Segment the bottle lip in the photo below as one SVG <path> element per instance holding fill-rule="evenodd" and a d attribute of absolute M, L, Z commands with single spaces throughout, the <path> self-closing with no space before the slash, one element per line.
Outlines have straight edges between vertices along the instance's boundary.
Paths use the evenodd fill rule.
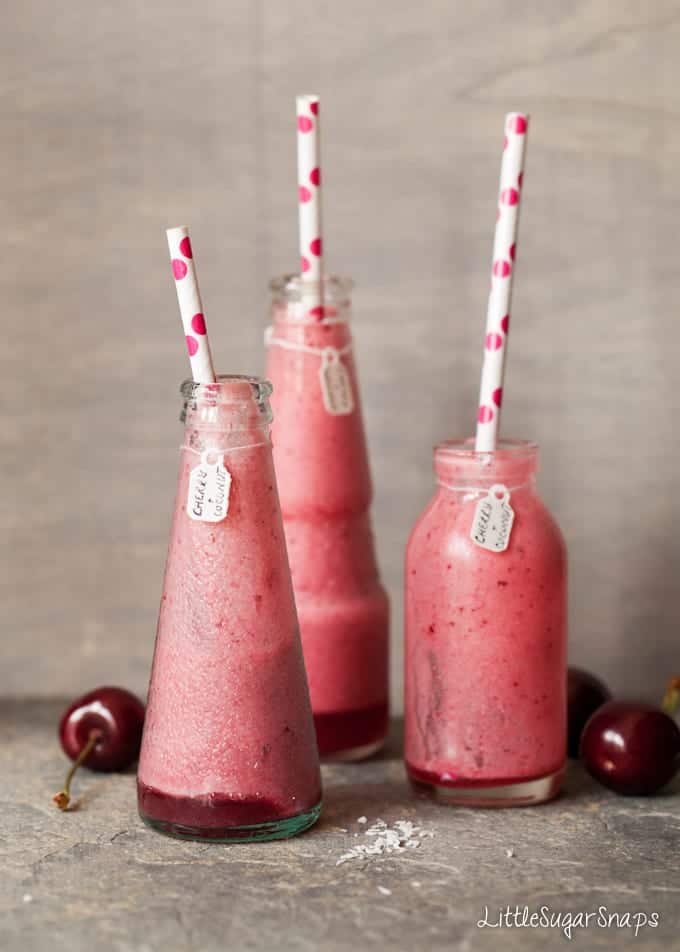
<path fill-rule="evenodd" d="M 185 402 L 204 399 L 217 403 L 235 403 L 254 396 L 258 401 L 268 399 L 273 389 L 271 382 L 264 378 L 252 375 L 230 374 L 218 374 L 215 382 L 200 383 L 190 379 L 185 379 L 180 386 L 180 390 Z"/>
<path fill-rule="evenodd" d="M 538 443 L 531 441 L 508 438 L 499 440 L 496 450 L 476 452 L 474 437 L 461 439 L 454 439 L 443 441 L 435 446 L 435 453 L 438 458 L 445 460 L 495 459 L 501 461 L 517 461 L 528 460 L 538 453 Z"/>
<path fill-rule="evenodd" d="M 335 302 L 348 295 L 354 286 L 354 282 L 348 277 L 341 276 L 333 273 L 325 275 L 320 282 L 303 281 L 300 275 L 295 273 L 287 273 L 272 279 L 268 284 L 273 296 L 287 302 L 295 302 L 300 301 L 309 294 L 318 292 L 320 283 L 323 287 L 324 297 Z"/>
<path fill-rule="evenodd" d="M 222 428 L 227 425 L 230 430 L 248 429 L 254 426 L 268 425 L 272 419 L 272 414 L 269 398 L 272 392 L 272 384 L 267 380 L 258 376 L 219 374 L 215 382 L 198 383 L 191 379 L 183 381 L 180 388 L 182 396 L 182 408 L 180 414 L 180 421 L 202 427 L 215 427 Z"/>

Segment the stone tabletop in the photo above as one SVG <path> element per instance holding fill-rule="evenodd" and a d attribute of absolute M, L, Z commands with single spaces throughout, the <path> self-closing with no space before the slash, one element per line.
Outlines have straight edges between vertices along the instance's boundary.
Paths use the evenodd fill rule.
<path fill-rule="evenodd" d="M 578 767 L 571 767 L 563 797 L 539 808 L 492 811 L 442 807 L 414 796 L 405 780 L 399 754 L 398 724 L 383 756 L 365 764 L 324 766 L 325 808 L 319 824 L 311 832 L 289 841 L 252 845 L 208 845 L 172 840 L 146 829 L 136 815 L 133 774 L 101 775 L 83 772 L 74 787 L 78 808 L 61 815 L 50 798 L 61 785 L 66 762 L 55 739 L 55 726 L 64 703 L 60 701 L 0 700 L 0 849 L 4 874 L 0 886 L 0 946 L 4 952 L 148 952 L 182 950 L 353 950 L 522 950 L 566 948 L 560 928 L 518 927 L 513 922 L 547 907 L 546 916 L 593 913 L 587 932 L 575 926 L 572 936 L 582 949 L 611 949 L 626 944 L 645 952 L 677 948 L 680 925 L 680 789 L 652 798 L 620 798 L 595 785 Z M 411 846 L 399 852 L 357 855 L 337 865 L 347 852 L 376 841 L 365 832 L 380 818 L 391 829 L 402 820 L 416 824 Z M 658 927 L 643 926 L 635 938 L 634 914 L 659 915 Z M 478 928 L 481 918 L 496 924 L 509 907 L 511 925 Z M 604 916 L 616 916 L 608 929 L 599 924 Z"/>

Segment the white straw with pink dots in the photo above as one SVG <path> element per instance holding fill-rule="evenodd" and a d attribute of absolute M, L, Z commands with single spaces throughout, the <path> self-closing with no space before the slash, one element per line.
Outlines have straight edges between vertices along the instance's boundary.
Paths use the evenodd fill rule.
<path fill-rule="evenodd" d="M 319 97 L 311 95 L 297 96 L 297 143 L 300 267 L 305 304 L 309 316 L 320 321 L 324 317 L 323 298 L 322 218 L 321 197 L 320 138 Z"/>
<path fill-rule="evenodd" d="M 197 383 L 213 383 L 216 379 L 196 273 L 189 233 L 187 227 L 177 227 L 167 230 L 167 237 L 180 311 L 190 360 L 193 379 Z"/>
<path fill-rule="evenodd" d="M 488 305 L 484 356 L 481 379 L 475 448 L 477 452 L 493 452 L 497 445 L 510 314 L 511 299 L 515 264 L 519 213 L 528 125 L 528 116 L 520 113 L 509 113 L 505 119 L 505 133 L 492 264 L 491 287 Z"/>

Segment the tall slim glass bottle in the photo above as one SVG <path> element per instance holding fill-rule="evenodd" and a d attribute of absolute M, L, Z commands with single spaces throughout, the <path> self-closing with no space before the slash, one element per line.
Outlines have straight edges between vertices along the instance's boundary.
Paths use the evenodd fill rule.
<path fill-rule="evenodd" d="M 476 453 L 473 441 L 449 441 L 436 447 L 434 463 L 438 486 L 434 496 L 414 527 L 408 544 L 405 571 L 405 759 L 411 781 L 441 800 L 468 805 L 506 805 L 536 803 L 554 796 L 559 790 L 566 754 L 566 678 L 567 594 L 566 551 L 560 530 L 536 493 L 537 446 L 521 441 L 501 441 L 496 452 Z"/>
<path fill-rule="evenodd" d="M 273 432 L 274 455 L 318 743 L 321 757 L 350 760 L 368 756 L 382 745 L 388 728 L 388 695 L 389 605 L 378 575 L 370 515 L 372 490 L 349 322 L 351 281 L 333 277 L 324 278 L 324 315 L 310 314 L 303 298 L 304 290 L 299 277 L 285 276 L 272 282 L 272 325 L 269 330 L 267 374 L 275 385 L 272 400 L 275 412 Z"/>
<path fill-rule="evenodd" d="M 319 816 L 321 794 L 319 766 L 270 444 L 270 384 L 256 377 L 219 377 L 216 384 L 183 384 L 185 431 L 175 509 L 163 591 L 138 776 L 139 807 L 142 818 L 154 828 L 181 837 L 227 841 L 274 839 L 292 835 L 310 826 Z"/>

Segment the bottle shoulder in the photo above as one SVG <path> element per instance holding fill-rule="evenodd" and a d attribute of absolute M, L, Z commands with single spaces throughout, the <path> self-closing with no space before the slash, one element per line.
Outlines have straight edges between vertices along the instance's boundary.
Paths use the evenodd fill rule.
<path fill-rule="evenodd" d="M 447 553 L 459 559 L 465 558 L 470 559 L 485 551 L 471 541 L 470 534 L 480 495 L 453 493 L 443 488 L 438 488 L 416 521 L 409 537 L 407 548 L 407 560 L 420 560 L 439 553 Z M 537 558 L 566 563 L 567 552 L 564 538 L 558 523 L 538 494 L 532 491 L 519 491 L 512 495 L 509 501 L 514 513 L 514 520 L 507 552 L 514 550 L 529 558 L 533 555 Z"/>

